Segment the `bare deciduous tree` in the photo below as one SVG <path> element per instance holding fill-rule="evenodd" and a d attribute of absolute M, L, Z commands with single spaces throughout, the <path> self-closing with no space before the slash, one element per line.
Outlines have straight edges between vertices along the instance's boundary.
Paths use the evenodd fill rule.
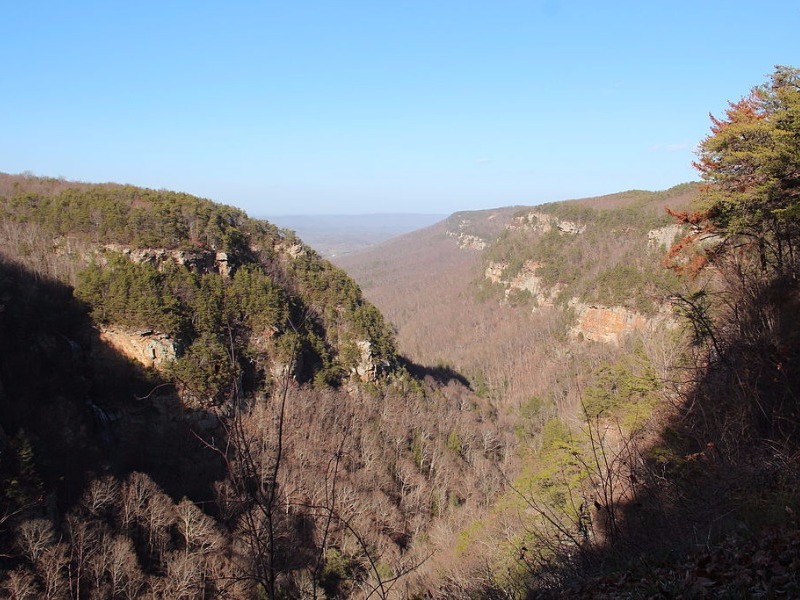
<path fill-rule="evenodd" d="M 36 581 L 36 575 L 26 568 L 22 567 L 9 572 L 1 589 L 9 600 L 35 600 L 42 597 L 42 592 Z"/>

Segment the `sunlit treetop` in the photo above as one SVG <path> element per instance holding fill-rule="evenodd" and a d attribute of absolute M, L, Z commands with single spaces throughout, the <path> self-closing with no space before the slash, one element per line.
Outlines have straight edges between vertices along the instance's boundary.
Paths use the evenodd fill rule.
<path fill-rule="evenodd" d="M 699 144 L 698 159 L 694 164 L 706 183 L 702 211 L 690 214 L 676 214 L 680 221 L 693 226 L 695 237 L 712 232 L 725 242 L 715 249 L 754 243 L 759 255 L 762 268 L 784 272 L 793 267 L 795 250 L 800 236 L 798 221 L 800 214 L 800 70 L 779 65 L 765 84 L 753 88 L 748 95 L 736 102 L 731 102 L 723 117 L 711 116 L 711 133 Z"/>

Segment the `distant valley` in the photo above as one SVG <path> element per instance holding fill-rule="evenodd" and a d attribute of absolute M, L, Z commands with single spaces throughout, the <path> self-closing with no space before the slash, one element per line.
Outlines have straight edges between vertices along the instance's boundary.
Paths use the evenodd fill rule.
<path fill-rule="evenodd" d="M 327 215 L 293 215 L 264 217 L 269 221 L 281 227 L 294 230 L 303 241 L 327 258 L 344 255 L 363 250 L 399 235 L 429 226 L 445 218 L 443 214 L 424 214 L 403 213 L 397 214 Z"/>

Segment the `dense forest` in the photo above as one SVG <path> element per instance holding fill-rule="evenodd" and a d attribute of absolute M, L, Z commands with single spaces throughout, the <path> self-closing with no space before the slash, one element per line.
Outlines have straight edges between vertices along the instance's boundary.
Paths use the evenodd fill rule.
<path fill-rule="evenodd" d="M 798 272 L 800 140 L 800 72 L 779 66 L 770 79 L 712 121 L 711 133 L 699 146 L 697 167 L 703 180 L 658 192 L 635 191 L 558 203 L 463 213 L 333 265 L 287 231 L 207 200 L 175 192 L 20 175 L 0 175 L 0 590 L 9 598 L 267 598 L 792 597 L 800 594 L 800 495 Z"/>

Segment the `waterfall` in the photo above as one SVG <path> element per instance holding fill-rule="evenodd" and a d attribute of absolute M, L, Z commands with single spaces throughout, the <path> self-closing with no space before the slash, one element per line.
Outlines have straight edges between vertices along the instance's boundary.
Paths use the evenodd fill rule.
<path fill-rule="evenodd" d="M 101 407 L 95 404 L 91 400 L 87 400 L 87 404 L 91 412 L 94 429 L 99 441 L 100 445 L 105 448 L 109 447 L 114 443 L 115 439 L 111 426 L 111 420 L 106 411 Z"/>

